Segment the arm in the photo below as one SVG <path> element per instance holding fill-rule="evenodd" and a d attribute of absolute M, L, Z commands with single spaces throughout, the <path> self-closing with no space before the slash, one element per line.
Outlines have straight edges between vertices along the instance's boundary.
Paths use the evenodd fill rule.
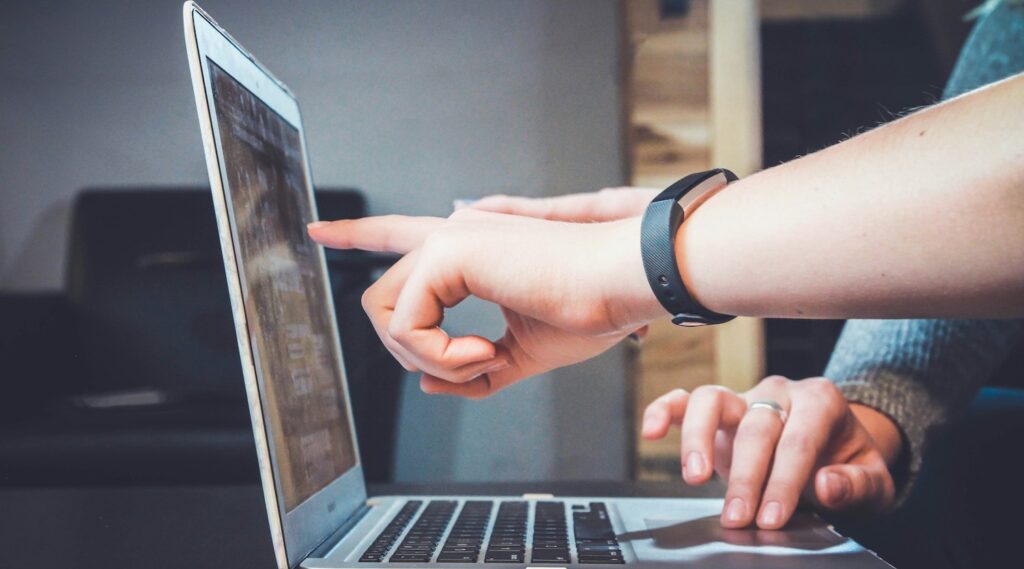
<path fill-rule="evenodd" d="M 898 492 L 905 497 L 918 471 L 929 442 L 942 427 L 963 414 L 982 385 L 988 382 L 1009 353 L 1024 335 L 1024 320 L 855 320 L 847 323 L 826 370 L 826 376 L 833 380 L 848 400 L 879 416 L 888 418 L 897 438 L 905 441 L 906 471 L 896 473 Z M 879 436 L 894 438 L 892 430 Z M 884 426 L 884 419 L 872 422 Z M 888 461 L 891 467 L 896 457 Z"/>
<path fill-rule="evenodd" d="M 1024 309 L 1024 135 L 1024 75 L 1018 75 L 916 113 L 806 157 L 769 169 L 729 186 L 698 209 L 678 234 L 676 253 L 684 277 L 698 299 L 712 310 L 730 314 L 789 317 L 1019 317 Z"/>
<path fill-rule="evenodd" d="M 676 249 L 683 275 L 695 296 L 714 311 L 746 315 L 815 317 L 1024 316 L 1024 138 L 1007 134 L 1024 131 L 1024 74 L 902 119 L 798 161 L 773 168 L 728 187 L 695 211 L 679 233 Z M 385 344 L 408 369 L 425 371 L 424 389 L 481 398 L 524 377 L 593 357 L 636 329 L 666 315 L 647 284 L 639 251 L 639 217 L 599 223 L 575 223 L 520 217 L 467 209 L 445 219 L 392 216 L 311 225 L 311 237 L 328 246 L 403 253 L 405 257 L 367 293 L 364 304 Z M 449 338 L 441 327 L 445 310 L 472 295 L 502 306 L 509 326 L 506 336 L 496 341 L 476 336 Z"/>

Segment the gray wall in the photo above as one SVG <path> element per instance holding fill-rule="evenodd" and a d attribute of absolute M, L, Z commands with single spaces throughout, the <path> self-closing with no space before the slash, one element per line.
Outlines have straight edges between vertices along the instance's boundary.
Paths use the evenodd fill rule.
<path fill-rule="evenodd" d="M 367 191 L 372 211 L 446 215 L 453 200 L 502 192 L 544 196 L 622 183 L 617 12 L 614 1 L 261 2 L 210 0 L 204 7 L 296 91 L 303 106 L 314 179 L 318 185 L 352 185 Z M 61 285 L 69 202 L 77 189 L 90 185 L 206 184 L 206 177 L 187 70 L 178 2 L 29 2 L 7 3 L 0 27 L 0 106 L 0 290 L 58 289 Z M 624 476 L 627 440 L 622 355 L 615 352 L 595 362 L 522 384 L 489 401 L 473 403 L 426 397 L 410 381 L 404 402 L 399 458 L 399 476 L 405 480 L 450 479 L 614 478 Z M 451 329 L 500 332 L 500 315 L 481 303 L 457 311 Z"/>

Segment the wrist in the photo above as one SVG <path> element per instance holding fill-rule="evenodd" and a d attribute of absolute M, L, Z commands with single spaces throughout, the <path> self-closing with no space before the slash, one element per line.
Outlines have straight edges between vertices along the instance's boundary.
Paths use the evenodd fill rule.
<path fill-rule="evenodd" d="M 884 458 L 888 466 L 892 467 L 898 461 L 903 449 L 903 439 L 898 425 L 889 417 L 883 413 L 871 407 L 856 403 L 850 403 L 851 411 L 873 440 Z"/>
<path fill-rule="evenodd" d="M 641 217 L 637 216 L 605 224 L 607 230 L 602 232 L 606 239 L 601 246 L 600 257 L 608 260 L 600 268 L 601 273 L 599 277 L 610 318 L 619 330 L 630 332 L 655 320 L 669 316 L 651 289 L 646 277 L 641 250 Z"/>

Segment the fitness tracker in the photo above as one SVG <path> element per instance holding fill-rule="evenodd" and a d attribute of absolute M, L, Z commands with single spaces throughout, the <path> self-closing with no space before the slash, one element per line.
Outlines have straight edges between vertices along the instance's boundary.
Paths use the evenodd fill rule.
<path fill-rule="evenodd" d="M 683 198 L 687 197 L 686 203 L 692 203 L 706 193 L 736 180 L 735 174 L 725 169 L 715 169 L 689 175 L 676 182 L 656 196 L 644 213 L 641 230 L 641 248 L 643 263 L 649 284 L 660 303 L 672 316 L 672 323 L 681 326 L 701 326 L 711 324 L 719 324 L 732 320 L 735 316 L 716 313 L 700 305 L 687 290 L 676 261 L 675 248 L 675 236 L 684 219 Z"/>

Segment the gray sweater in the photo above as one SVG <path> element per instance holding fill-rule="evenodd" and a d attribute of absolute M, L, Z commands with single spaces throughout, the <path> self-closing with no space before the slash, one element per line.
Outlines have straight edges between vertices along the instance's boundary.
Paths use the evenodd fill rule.
<path fill-rule="evenodd" d="M 1024 338 L 1024 320 L 851 320 L 846 324 L 824 374 L 836 383 L 849 400 L 875 408 L 893 419 L 900 429 L 905 441 L 905 471 L 896 474 L 901 498 L 905 497 L 921 465 L 923 453 L 937 432 L 967 409 L 980 387 L 988 381 L 1006 357 Z M 1004 2 L 980 19 L 966 43 L 944 93 L 946 99 L 978 87 L 1024 71 L 1024 8 Z"/>

